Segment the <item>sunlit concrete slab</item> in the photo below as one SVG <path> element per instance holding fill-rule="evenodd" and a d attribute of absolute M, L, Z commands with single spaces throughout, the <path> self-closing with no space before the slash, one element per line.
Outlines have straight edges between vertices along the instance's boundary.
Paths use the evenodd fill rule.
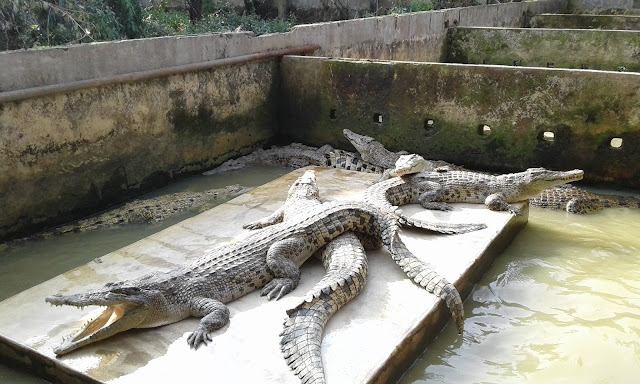
<path fill-rule="evenodd" d="M 66 382 L 110 382 L 114 383 L 179 382 L 189 383 L 232 382 L 291 383 L 300 382 L 287 366 L 279 350 L 279 336 L 286 314 L 325 273 L 319 261 L 312 260 L 303 265 L 301 283 L 293 292 L 277 302 L 269 302 L 256 291 L 230 304 L 231 323 L 215 333 L 212 343 L 195 351 L 189 349 L 186 340 L 199 321 L 194 318 L 155 329 L 133 330 L 78 350 L 60 358 L 55 357 L 52 349 L 100 310 L 50 306 L 43 301 L 45 296 L 56 293 L 72 293 L 100 287 L 104 283 L 137 277 L 154 270 L 169 270 L 189 261 L 223 242 L 235 241 L 248 233 L 240 227 L 244 223 L 268 215 L 283 203 L 289 186 L 305 169 L 291 173 L 235 199 L 23 292 L 0 303 L 0 353 L 3 359 L 9 359 Z M 435 336 L 451 315 L 433 296 L 410 282 L 385 250 L 369 251 L 369 280 L 363 292 L 334 316 L 327 325 L 323 341 L 323 356 L 327 381 L 331 383 L 385 382 L 401 373 L 427 341 Z M 462 222 L 485 222 L 489 228 L 469 234 L 450 236 L 403 230 L 402 237 L 413 252 L 431 263 L 466 295 L 493 258 L 511 239 L 526 221 L 528 212 L 517 218 L 507 213 L 491 212 L 480 205 L 460 204 L 451 212 L 430 212 L 415 206 L 405 206 L 404 211 L 417 217 Z M 315 172 L 324 200 L 356 199 L 378 176 L 318 167 Z"/>

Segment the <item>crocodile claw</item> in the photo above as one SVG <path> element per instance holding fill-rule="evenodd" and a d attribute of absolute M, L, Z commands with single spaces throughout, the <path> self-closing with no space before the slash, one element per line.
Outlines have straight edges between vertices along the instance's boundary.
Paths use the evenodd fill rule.
<path fill-rule="evenodd" d="M 267 296 L 267 299 L 270 300 L 274 298 L 277 300 L 290 292 L 294 289 L 296 285 L 293 279 L 287 278 L 275 278 L 268 283 L 261 291 L 261 296 Z"/>
<path fill-rule="evenodd" d="M 198 328 L 188 337 L 187 342 L 192 349 L 197 349 L 202 343 L 206 346 L 208 342 L 213 341 L 208 331 Z"/>

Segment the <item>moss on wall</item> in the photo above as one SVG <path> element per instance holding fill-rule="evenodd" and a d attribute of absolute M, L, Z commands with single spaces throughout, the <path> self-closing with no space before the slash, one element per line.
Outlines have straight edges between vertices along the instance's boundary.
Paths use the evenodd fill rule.
<path fill-rule="evenodd" d="M 519 170 L 532 166 L 543 166 L 556 169 L 585 168 L 587 180 L 636 187 L 640 186 L 640 153 L 637 142 L 640 131 L 640 76 L 635 74 L 557 71 L 529 68 L 474 67 L 446 64 L 383 62 L 287 58 L 282 64 L 296 81 L 284 80 L 286 92 L 298 103 L 287 103 L 285 130 L 303 142 L 316 145 L 328 143 L 345 148 L 350 146 L 342 134 L 344 127 L 374 137 L 392 150 L 406 150 L 434 159 L 442 159 L 470 167 L 504 171 Z M 614 149 L 608 144 L 613 137 L 623 138 L 623 148 Z M 544 132 L 554 132 L 554 142 L 544 140 Z M 490 135 L 482 134 L 484 125 L 490 129 Z M 304 77 L 310 78 L 312 85 L 308 87 Z M 382 115 L 382 123 L 373 118 Z"/>
<path fill-rule="evenodd" d="M 452 28 L 448 30 L 446 62 L 455 63 L 512 65 L 544 67 L 610 70 L 616 71 L 623 67 L 625 71 L 640 71 L 640 57 L 637 50 L 640 45 L 640 34 L 622 31 L 586 30 L 568 30 L 477 28 Z"/>

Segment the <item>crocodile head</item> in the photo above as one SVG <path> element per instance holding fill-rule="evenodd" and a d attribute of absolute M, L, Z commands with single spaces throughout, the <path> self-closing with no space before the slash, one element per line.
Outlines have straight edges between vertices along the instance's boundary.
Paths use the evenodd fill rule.
<path fill-rule="evenodd" d="M 319 190 L 316 182 L 315 173 L 313 170 L 307 170 L 304 174 L 297 179 L 291 186 L 288 192 L 288 196 L 287 201 L 294 199 L 315 200 L 319 200 Z"/>
<path fill-rule="evenodd" d="M 68 295 L 54 295 L 47 297 L 45 301 L 54 305 L 68 305 L 82 308 L 93 305 L 106 307 L 96 318 L 88 322 L 74 335 L 64 340 L 60 346 L 54 349 L 55 354 L 59 356 L 91 343 L 101 340 L 121 332 L 134 328 L 145 328 L 164 324 L 180 319 L 171 319 L 172 313 L 166 310 L 170 307 L 159 290 L 138 288 L 130 285 L 126 286 L 121 283 L 110 283 L 98 291 Z"/>
<path fill-rule="evenodd" d="M 539 195 L 543 190 L 582 179 L 584 174 L 583 170 L 577 169 L 569 171 L 558 171 L 548 170 L 544 168 L 530 168 L 523 172 L 514 174 L 503 175 L 506 179 L 514 178 L 513 183 L 518 186 L 518 193 L 523 200 L 532 198 Z"/>
<path fill-rule="evenodd" d="M 357 150 L 361 154 L 368 152 L 368 146 L 372 143 L 377 141 L 371 137 L 357 134 L 352 131 L 348 129 L 343 129 L 343 133 L 345 136 Z"/>
<path fill-rule="evenodd" d="M 399 157 L 395 164 L 395 173 L 400 176 L 417 173 L 425 171 L 430 171 L 432 170 L 428 163 L 422 156 L 415 154 L 410 154 L 408 155 L 403 155 Z"/>

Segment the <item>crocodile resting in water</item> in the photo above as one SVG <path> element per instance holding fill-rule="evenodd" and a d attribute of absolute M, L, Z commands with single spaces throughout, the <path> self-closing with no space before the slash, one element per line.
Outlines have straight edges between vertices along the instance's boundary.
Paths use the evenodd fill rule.
<path fill-rule="evenodd" d="M 176 322 L 191 316 L 203 317 L 196 329 L 188 338 L 188 343 L 193 349 L 211 340 L 209 333 L 228 323 L 229 311 L 224 304 L 264 286 L 261 293 L 271 299 L 277 299 L 294 289 L 300 278 L 299 265 L 316 251 L 341 234 L 351 231 L 378 239 L 384 244 L 396 261 L 414 257 L 398 236 L 399 224 L 396 214 L 363 202 L 331 202 L 310 208 L 296 218 L 251 233 L 245 238 L 237 242 L 216 247 L 191 263 L 171 272 L 154 272 L 136 279 L 106 284 L 102 289 L 84 293 L 64 295 L 59 294 L 47 297 L 46 301 L 54 305 L 69 305 L 79 307 L 94 305 L 107 307 L 98 317 L 87 324 L 73 336 L 65 340 L 54 352 L 61 355 L 129 329 L 154 327 Z"/>
<path fill-rule="evenodd" d="M 545 190 L 540 195 L 530 199 L 530 204 L 537 207 L 560 210 L 565 210 L 570 213 L 581 214 L 596 212 L 605 208 L 619 208 L 623 207 L 634 208 L 640 208 L 640 198 L 631 196 L 605 195 L 597 194 L 588 192 L 570 185 L 564 185 Z"/>

